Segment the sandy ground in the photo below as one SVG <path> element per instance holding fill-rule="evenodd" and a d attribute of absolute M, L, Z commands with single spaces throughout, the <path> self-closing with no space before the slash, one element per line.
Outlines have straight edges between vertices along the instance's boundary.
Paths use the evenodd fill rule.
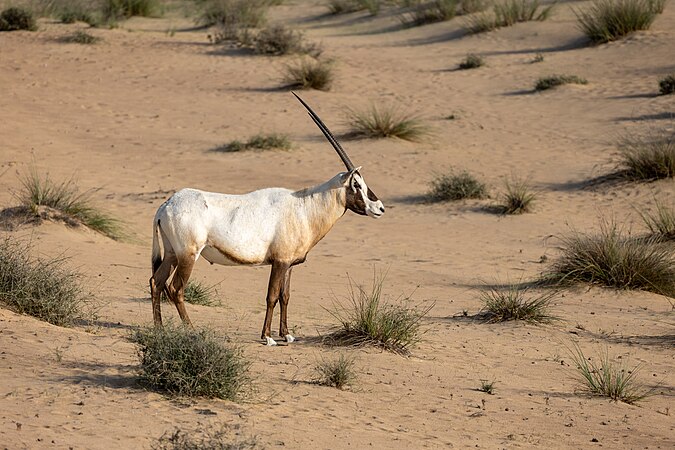
<path fill-rule="evenodd" d="M 57 180 L 73 176 L 82 189 L 96 189 L 95 203 L 127 222 L 136 242 L 116 242 L 88 230 L 51 223 L 15 230 L 12 235 L 32 240 L 39 255 L 69 255 L 102 307 L 95 326 L 66 329 L 0 309 L 0 448 L 150 448 L 163 433 L 179 429 L 196 434 L 209 426 L 230 425 L 243 437 L 254 436 L 267 448 L 318 449 L 353 448 L 675 448 L 674 314 L 668 299 L 654 294 L 585 287 L 566 292 L 555 300 L 555 313 L 565 320 L 555 325 L 485 324 L 462 317 L 480 310 L 479 289 L 485 283 L 526 280 L 538 275 L 557 254 L 557 237 L 570 229 L 594 230 L 604 216 L 641 230 L 636 208 L 673 197 L 673 181 L 583 190 L 583 182 L 611 170 L 615 136 L 623 132 L 671 124 L 675 98 L 655 95 L 659 78 L 675 70 L 675 6 L 671 2 L 649 30 L 608 45 L 587 47 L 570 8 L 586 6 L 584 2 L 562 3 L 550 21 L 522 24 L 482 35 L 464 35 L 461 20 L 410 29 L 399 29 L 396 17 L 355 14 L 329 18 L 320 2 L 292 0 L 272 10 L 270 18 L 302 30 L 336 60 L 336 84 L 330 92 L 309 91 L 302 94 L 336 133 L 345 132 L 344 109 L 389 102 L 421 115 L 434 129 L 433 136 L 420 144 L 394 140 L 344 141 L 346 149 L 389 210 L 379 221 L 347 213 L 294 273 L 289 321 L 300 341 L 270 349 L 259 342 L 269 268 L 225 268 L 198 262 L 194 278 L 219 285 L 222 307 L 187 306 L 195 324 L 213 326 L 243 346 L 256 384 L 256 393 L 248 402 L 174 401 L 136 385 L 137 352 L 127 338 L 130 328 L 152 321 L 147 289 L 152 215 L 166 197 L 185 186 L 237 194 L 269 186 L 300 188 L 320 183 L 343 169 L 337 157 L 288 91 L 278 89 L 283 66 L 294 57 L 265 57 L 209 46 L 205 31 L 191 31 L 189 18 L 133 19 L 112 30 L 92 29 L 104 41 L 91 47 L 57 41 L 83 26 L 41 22 L 39 32 L 0 33 L 0 207 L 15 206 L 19 177 L 32 165 Z M 357 358 L 359 378 L 355 387 L 345 392 L 311 383 L 315 363 L 338 352 L 313 343 L 335 323 L 326 308 L 348 292 L 347 273 L 358 283 L 369 284 L 374 270 L 388 270 L 386 292 L 393 298 L 414 292 L 415 300 L 436 302 L 425 323 L 425 337 L 408 358 L 373 349 L 343 350 Z M 604 350 L 630 365 L 643 365 L 638 378 L 656 393 L 636 406 L 579 395 L 567 348 L 576 343 L 590 356 Z M 421 204 L 413 200 L 426 192 L 433 174 L 451 167 L 465 168 L 490 184 L 492 199 L 454 204 Z M 510 174 L 529 177 L 540 193 L 534 213 L 508 218 L 486 212 Z M 292 151 L 216 154 L 208 150 L 229 141 L 275 131 L 288 133 L 296 147 Z M 568 72 L 587 78 L 590 84 L 533 93 L 537 77 Z M 472 71 L 453 70 L 469 51 L 484 55 L 488 66 Z M 494 396 L 477 391 L 481 379 L 496 380 Z M 529 64 L 537 52 L 545 55 L 543 63 Z M 177 317 L 174 309 L 164 305 L 164 317 Z"/>

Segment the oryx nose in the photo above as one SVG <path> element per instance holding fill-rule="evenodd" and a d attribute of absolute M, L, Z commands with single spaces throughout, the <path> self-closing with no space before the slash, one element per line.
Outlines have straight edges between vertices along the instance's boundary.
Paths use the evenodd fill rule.
<path fill-rule="evenodd" d="M 386 212 L 385 211 L 385 208 L 383 206 L 379 206 L 381 207 L 379 208 L 382 213 Z"/>

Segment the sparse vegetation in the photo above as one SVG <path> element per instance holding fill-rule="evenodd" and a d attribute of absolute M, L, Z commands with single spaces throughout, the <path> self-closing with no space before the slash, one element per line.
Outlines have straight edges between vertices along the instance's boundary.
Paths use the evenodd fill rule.
<path fill-rule="evenodd" d="M 306 43 L 304 37 L 303 33 L 289 29 L 282 25 L 277 24 L 262 29 L 252 38 L 252 47 L 256 54 L 270 55 L 305 54 L 312 56 L 316 58 L 321 54 L 322 50 L 320 46 L 312 43 Z"/>
<path fill-rule="evenodd" d="M 0 31 L 11 31 L 24 30 L 35 31 L 37 28 L 37 24 L 33 13 L 29 10 L 19 7 L 10 7 L 3 10 L 0 14 Z"/>
<path fill-rule="evenodd" d="M 660 244 L 658 239 L 635 239 L 628 235 L 615 224 L 603 221 L 599 232 L 595 233 L 572 232 L 561 238 L 561 256 L 553 264 L 549 272 L 544 274 L 543 281 L 561 284 L 584 282 L 597 284 L 620 289 L 640 289 L 675 298 L 675 257 L 671 250 Z"/>
<path fill-rule="evenodd" d="M 198 24 L 204 26 L 218 25 L 225 34 L 233 35 L 239 30 L 244 29 L 262 27 L 266 22 L 266 15 L 270 5 L 269 0 L 200 0 L 201 12 L 197 20 Z"/>
<path fill-rule="evenodd" d="M 583 85 L 587 84 L 587 80 L 578 76 L 574 75 L 553 75 L 551 76 L 543 77 L 538 80 L 535 85 L 535 90 L 538 91 L 547 90 L 559 86 L 567 84 L 578 84 Z"/>
<path fill-rule="evenodd" d="M 672 74 L 665 77 L 659 81 L 659 91 L 660 95 L 667 95 L 675 93 L 675 74 Z"/>
<path fill-rule="evenodd" d="M 350 291 L 346 304 L 338 301 L 334 302 L 333 308 L 330 312 L 342 327 L 328 338 L 330 342 L 343 345 L 362 345 L 367 344 L 379 346 L 393 352 L 407 354 L 410 348 L 420 340 L 421 332 L 421 321 L 434 305 L 423 307 L 410 305 L 410 298 L 399 299 L 394 303 L 384 298 L 382 291 L 384 285 L 385 275 L 375 275 L 370 290 L 366 290 L 363 286 L 353 284 L 350 278 Z"/>
<path fill-rule="evenodd" d="M 249 388 L 251 382 L 248 370 L 250 364 L 244 357 L 241 349 L 236 347 L 228 348 L 221 344 L 222 338 L 215 335 L 214 331 L 207 329 L 196 329 L 168 323 L 161 327 L 151 327 L 138 329 L 132 336 L 132 340 L 139 346 L 138 353 L 140 360 L 140 377 L 143 384 L 150 388 L 165 392 L 172 395 L 192 397 L 197 396 L 226 399 L 235 401 L 241 399 Z"/>
<path fill-rule="evenodd" d="M 68 268 L 69 258 L 62 256 L 53 259 L 37 258 L 30 255 L 33 250 L 31 243 L 19 241 L 6 236 L 0 243 L 0 302 L 19 313 L 29 315 L 58 326 L 71 326 L 80 320 L 92 319 L 93 315 L 88 298 L 81 284 L 81 275 L 75 271 Z"/>
<path fill-rule="evenodd" d="M 265 134 L 261 133 L 251 137 L 248 141 L 244 142 L 237 140 L 211 150 L 217 152 L 238 152 L 248 150 L 269 150 L 274 149 L 289 150 L 291 147 L 291 143 L 289 139 L 286 135 L 277 133 Z"/>
<path fill-rule="evenodd" d="M 242 438 L 239 431 L 235 428 L 223 425 L 219 428 L 211 428 L 203 430 L 197 430 L 191 434 L 177 429 L 170 433 L 166 433 L 160 437 L 159 441 L 152 446 L 152 450 L 250 450 L 262 448 L 259 444 L 257 438 Z"/>
<path fill-rule="evenodd" d="M 283 81 L 287 87 L 297 89 L 313 89 L 325 91 L 329 90 L 332 85 L 334 77 L 333 72 L 333 62 L 328 60 L 304 58 L 292 65 L 285 65 L 285 73 Z"/>
<path fill-rule="evenodd" d="M 502 201 L 500 206 L 504 214 L 523 214 L 531 211 L 536 195 L 532 190 L 528 182 L 514 177 L 514 178 L 505 180 L 505 192 L 501 195 Z"/>
<path fill-rule="evenodd" d="M 485 65 L 485 61 L 481 56 L 471 53 L 466 56 L 466 58 L 461 61 L 458 67 L 462 70 L 472 69 L 481 67 Z"/>
<path fill-rule="evenodd" d="M 539 63 L 544 61 L 544 55 L 541 53 L 537 53 L 530 62 L 534 64 L 535 63 Z"/>
<path fill-rule="evenodd" d="M 490 5 L 490 0 L 460 0 L 459 3 L 458 14 L 464 15 L 476 13 L 486 10 Z"/>
<path fill-rule="evenodd" d="M 59 19 L 62 23 L 67 24 L 78 22 L 84 22 L 92 26 L 96 26 L 98 22 L 92 14 L 82 9 L 77 9 L 76 8 L 63 10 L 59 15 Z"/>
<path fill-rule="evenodd" d="M 495 288 L 487 288 L 481 292 L 481 301 L 483 304 L 481 314 L 489 322 L 499 322 L 519 320 L 534 324 L 548 323 L 558 319 L 550 313 L 551 301 L 558 293 L 554 291 L 537 294 L 530 294 L 530 288 L 522 288 L 516 285 L 510 285 L 506 290 Z"/>
<path fill-rule="evenodd" d="M 480 198 L 484 198 L 488 195 L 486 185 L 478 180 L 468 172 L 464 170 L 458 173 L 452 171 L 448 174 L 437 175 L 431 182 L 431 189 L 428 195 L 429 199 L 436 202 L 445 201 Z"/>
<path fill-rule="evenodd" d="M 368 109 L 364 111 L 349 110 L 348 115 L 348 120 L 351 131 L 351 135 L 355 137 L 372 138 L 397 138 L 410 141 L 419 141 L 429 133 L 429 128 L 416 116 L 401 112 L 398 108 L 391 106 L 377 106 L 373 105 Z"/>
<path fill-rule="evenodd" d="M 650 181 L 675 177 L 675 129 L 664 127 L 651 127 L 643 134 L 631 133 L 625 135 L 618 140 L 619 154 L 619 160 L 616 174 L 631 181 Z"/>
<path fill-rule="evenodd" d="M 408 26 L 417 26 L 450 20 L 456 16 L 459 0 L 433 0 L 429 1 L 418 1 L 411 5 L 408 10 L 402 13 L 400 17 L 401 22 Z"/>
<path fill-rule="evenodd" d="M 382 0 L 329 0 L 327 6 L 331 14 L 342 14 L 360 11 L 364 10 L 368 10 L 371 15 L 378 15 L 382 5 Z"/>
<path fill-rule="evenodd" d="M 490 395 L 494 395 L 494 386 L 497 382 L 493 380 L 492 381 L 485 379 L 481 379 L 480 382 L 481 383 L 478 389 L 479 391 L 484 392 Z"/>
<path fill-rule="evenodd" d="M 646 212 L 640 213 L 649 231 L 652 238 L 659 241 L 675 241 L 675 204 L 673 207 L 669 207 L 664 203 L 657 200 L 655 204 L 656 211 L 654 213 Z"/>
<path fill-rule="evenodd" d="M 635 31 L 649 29 L 656 16 L 662 12 L 665 4 L 665 0 L 595 0 L 589 8 L 583 11 L 575 11 L 580 29 L 592 42 L 598 44 L 613 41 L 623 37 Z"/>
<path fill-rule="evenodd" d="M 582 390 L 593 396 L 607 397 L 613 400 L 633 404 L 651 395 L 652 391 L 646 388 L 636 380 L 636 376 L 639 371 L 640 366 L 629 369 L 622 364 L 617 364 L 610 360 L 607 350 L 598 356 L 596 362 L 591 358 L 587 358 L 579 347 L 579 345 L 569 352 L 576 367 L 577 371 L 576 377 L 582 385 Z"/>
<path fill-rule="evenodd" d="M 31 214 L 39 218 L 53 218 L 60 219 L 71 225 L 82 224 L 115 240 L 121 240 L 126 238 L 121 221 L 103 212 L 91 205 L 90 200 L 93 191 L 80 192 L 72 179 L 59 183 L 53 182 L 48 175 L 44 177 L 40 176 L 35 168 L 31 168 L 29 172 L 21 179 L 22 189 L 17 194 L 22 206 Z"/>
<path fill-rule="evenodd" d="M 147 17 L 156 14 L 159 10 L 159 4 L 158 0 L 104 0 L 103 5 L 103 15 L 106 20 L 113 20 L 135 16 L 140 16 Z"/>
<path fill-rule="evenodd" d="M 93 35 L 83 30 L 79 30 L 65 37 L 61 41 L 68 43 L 76 43 L 80 44 L 89 45 L 94 44 L 101 41 L 101 38 Z"/>
<path fill-rule="evenodd" d="M 215 285 L 209 286 L 201 282 L 190 280 L 184 290 L 184 297 L 185 301 L 191 304 L 205 306 L 215 306 L 220 304 L 220 302 L 216 297 L 217 293 Z"/>
<path fill-rule="evenodd" d="M 504 0 L 493 5 L 492 11 L 486 11 L 467 18 L 467 30 L 472 33 L 480 33 L 494 30 L 498 28 L 512 26 L 519 22 L 536 21 L 543 21 L 548 19 L 552 13 L 555 2 L 542 8 L 539 0 Z"/>
<path fill-rule="evenodd" d="M 323 359 L 317 363 L 314 369 L 316 373 L 316 382 L 322 385 L 334 387 L 338 389 L 342 389 L 353 384 L 356 379 L 356 374 L 354 368 L 355 358 L 340 354 L 337 358 L 329 359 Z"/>

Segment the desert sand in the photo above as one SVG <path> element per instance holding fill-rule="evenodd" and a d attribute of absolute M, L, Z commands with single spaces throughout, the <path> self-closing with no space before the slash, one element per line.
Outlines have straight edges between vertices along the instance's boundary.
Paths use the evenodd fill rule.
<path fill-rule="evenodd" d="M 673 123 L 674 96 L 656 96 L 658 79 L 675 71 L 675 6 L 671 1 L 650 29 L 606 45 L 588 46 L 571 9 L 587 2 L 561 2 L 550 21 L 525 23 L 480 35 L 465 35 L 461 19 L 404 30 L 392 14 L 328 16 L 322 1 L 289 0 L 271 10 L 269 19 L 299 29 L 336 61 L 336 83 L 330 91 L 301 93 L 338 136 L 347 131 L 344 110 L 389 102 L 421 116 L 433 129 L 433 135 L 419 144 L 394 139 L 342 141 L 350 156 L 388 209 L 379 221 L 347 213 L 294 272 L 289 321 L 299 341 L 271 349 L 259 340 L 269 268 L 211 266 L 200 259 L 192 277 L 217 286 L 222 307 L 187 306 L 194 324 L 212 326 L 240 345 L 252 363 L 255 392 L 246 402 L 172 399 L 138 386 L 136 347 L 127 339 L 132 328 L 152 323 L 147 281 L 150 276 L 151 221 L 157 206 L 183 186 L 238 194 L 273 185 L 296 189 L 321 183 L 343 170 L 340 160 L 288 90 L 280 89 L 282 69 L 295 57 L 265 57 L 209 44 L 206 30 L 194 30 L 191 19 L 172 14 L 159 18 L 134 18 L 113 29 L 90 29 L 103 40 L 95 45 L 66 44 L 58 39 L 87 25 L 65 25 L 43 19 L 37 32 L 0 33 L 0 207 L 15 207 L 20 175 L 33 166 L 57 180 L 73 177 L 83 190 L 95 189 L 94 204 L 125 221 L 135 240 L 120 243 L 85 228 L 47 222 L 10 231 L 13 237 L 30 239 L 41 257 L 67 255 L 100 305 L 99 319 L 89 327 L 61 328 L 0 308 L 0 447 L 9 449 L 58 448 L 149 448 L 164 434 L 179 429 L 189 433 L 224 424 L 268 448 L 311 449 L 366 448 L 675 448 L 675 338 L 675 316 L 668 298 L 650 293 L 583 286 L 563 292 L 554 302 L 554 313 L 564 320 L 544 327 L 518 323 L 488 324 L 470 319 L 480 310 L 480 288 L 486 284 L 535 279 L 558 254 L 559 237 L 572 229 L 595 230 L 604 216 L 639 231 L 643 225 L 636 208 L 674 197 L 674 181 L 587 188 L 584 182 L 611 170 L 617 134 Z M 373 348 L 334 349 L 316 343 L 336 322 L 326 309 L 349 292 L 347 274 L 357 283 L 369 285 L 374 271 L 388 271 L 384 292 L 393 299 L 411 294 L 416 302 L 436 302 L 424 323 L 426 333 L 408 358 Z M 656 391 L 637 406 L 581 395 L 567 349 L 576 343 L 589 356 L 604 351 L 630 366 L 642 365 L 638 379 Z M 441 204 L 419 203 L 434 175 L 453 167 L 468 170 L 490 185 L 491 199 Z M 539 194 L 533 213 L 510 217 L 493 214 L 483 208 L 495 202 L 505 179 L 513 174 L 529 178 Z M 312 384 L 314 364 L 341 351 L 356 357 L 357 385 L 345 391 Z M 295 147 L 289 151 L 214 153 L 209 149 L 262 132 L 287 132 Z M 536 78 L 561 72 L 583 76 L 590 83 L 533 93 Z M 487 65 L 476 70 L 454 70 L 469 52 L 484 55 Z M 496 380 L 494 396 L 477 390 L 481 379 Z M 177 320 L 176 309 L 164 303 L 164 317 Z M 529 63 L 540 52 L 545 61 Z"/>

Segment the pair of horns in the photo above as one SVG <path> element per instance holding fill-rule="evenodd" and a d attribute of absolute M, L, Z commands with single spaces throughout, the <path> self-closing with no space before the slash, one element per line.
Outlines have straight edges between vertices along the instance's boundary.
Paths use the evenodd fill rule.
<path fill-rule="evenodd" d="M 302 104 L 307 110 L 311 118 L 323 133 L 327 140 L 329 141 L 340 157 L 345 165 L 348 171 L 352 171 L 355 167 L 346 153 L 339 143 L 327 127 L 319 117 L 304 100 L 302 100 L 294 91 L 293 94 Z"/>

